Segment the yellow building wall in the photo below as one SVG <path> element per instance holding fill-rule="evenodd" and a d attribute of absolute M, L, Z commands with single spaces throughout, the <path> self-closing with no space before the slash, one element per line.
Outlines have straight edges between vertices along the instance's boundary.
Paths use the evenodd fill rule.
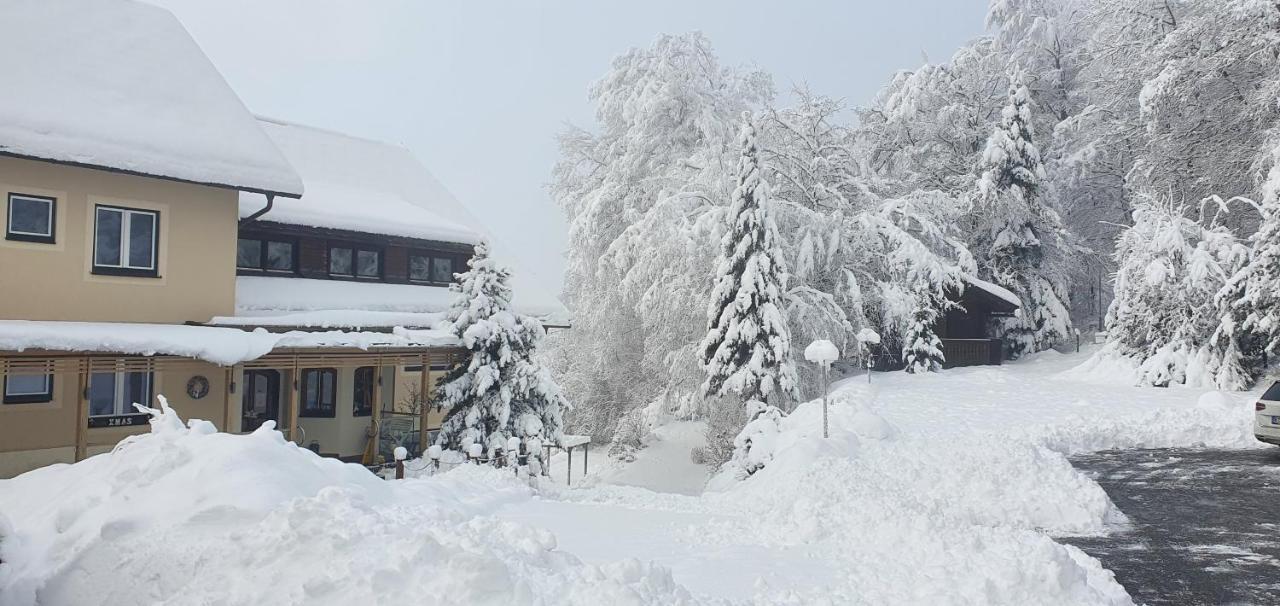
<path fill-rule="evenodd" d="M 0 157 L 0 209 L 6 210 L 10 191 L 56 198 L 55 244 L 7 241 L 0 232 L 0 319 L 169 323 L 204 322 L 217 315 L 234 314 L 238 192 L 231 190 L 9 157 Z M 159 211 L 158 278 L 93 275 L 92 271 L 93 221 L 95 203 Z M 7 221 L 7 211 L 0 216 L 0 229 Z"/>
<path fill-rule="evenodd" d="M 87 424 L 87 418 L 78 418 L 79 375 L 73 371 L 54 374 L 53 401 L 46 403 L 24 404 L 0 404 L 0 478 L 10 477 L 52 463 L 74 461 L 77 424 Z M 184 420 L 199 419 L 210 421 L 221 431 L 227 431 L 227 394 L 226 369 L 211 364 L 189 363 L 185 368 L 154 372 L 153 394 L 163 394 Z M 109 451 L 121 440 L 128 436 L 149 432 L 149 425 L 86 429 L 87 454 L 92 455 Z M 205 376 L 209 383 L 209 393 L 201 399 L 192 399 L 186 392 L 186 383 L 196 375 Z M 233 398 L 233 422 L 239 423 L 239 400 Z M 154 400 L 149 405 L 157 407 Z"/>

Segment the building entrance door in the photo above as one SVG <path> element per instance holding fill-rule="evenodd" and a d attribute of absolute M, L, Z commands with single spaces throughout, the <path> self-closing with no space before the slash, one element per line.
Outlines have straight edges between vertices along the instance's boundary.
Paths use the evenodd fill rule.
<path fill-rule="evenodd" d="M 268 420 L 276 421 L 277 429 L 281 429 L 280 424 L 280 372 L 275 369 L 244 370 L 244 387 L 242 399 L 242 420 L 241 431 L 246 432 L 254 431 Z"/>

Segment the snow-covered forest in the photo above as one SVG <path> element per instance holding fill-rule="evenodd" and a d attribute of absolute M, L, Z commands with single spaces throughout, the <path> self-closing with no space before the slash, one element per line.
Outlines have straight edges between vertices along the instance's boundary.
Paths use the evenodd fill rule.
<path fill-rule="evenodd" d="M 787 76 L 724 63 L 707 37 L 698 33 L 661 36 L 649 46 L 625 51 L 589 90 L 597 121 L 564 131 L 550 189 L 571 221 L 565 299 L 574 315 L 574 329 L 555 337 L 555 369 L 577 408 L 568 416 L 571 429 L 604 438 L 630 439 L 653 412 L 704 413 L 702 350 L 720 243 L 734 192 L 742 113 L 753 111 L 785 276 L 783 304 L 802 399 L 817 395 L 816 369 L 798 358 L 805 343 L 829 337 L 852 362 L 871 354 L 855 337 L 864 328 L 883 334 L 883 349 L 916 372 L 937 369 L 940 353 L 931 327 L 969 277 L 989 281 L 1018 295 L 1023 310 L 996 328 L 1014 358 L 1111 328 L 1095 364 L 1122 361 L 1144 385 L 1180 382 L 1238 388 L 1251 384 L 1280 328 L 1273 308 L 1280 173 L 1275 170 L 1280 9 L 1265 0 L 992 0 L 987 17 L 988 34 L 966 44 L 948 60 L 893 74 L 873 101 L 860 106 L 804 88 L 778 91 Z"/>

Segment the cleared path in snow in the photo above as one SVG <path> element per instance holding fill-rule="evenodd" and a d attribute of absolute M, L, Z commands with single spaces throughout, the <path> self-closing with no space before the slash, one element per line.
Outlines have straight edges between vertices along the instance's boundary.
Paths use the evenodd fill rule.
<path fill-rule="evenodd" d="M 696 496 L 702 493 L 709 475 L 708 467 L 693 462 L 690 454 L 692 449 L 704 445 L 705 423 L 700 421 L 675 421 L 667 424 L 655 430 L 648 445 L 636 454 L 636 460 L 611 471 L 605 472 L 596 478 L 601 483 L 640 487 L 655 491 Z"/>

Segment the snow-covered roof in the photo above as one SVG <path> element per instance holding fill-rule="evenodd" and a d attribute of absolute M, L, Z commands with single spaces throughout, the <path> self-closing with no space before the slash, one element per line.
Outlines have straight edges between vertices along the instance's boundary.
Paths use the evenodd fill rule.
<path fill-rule="evenodd" d="M 0 4 L 0 81 L 4 82 L 0 102 L 0 153 L 130 172 L 212 185 L 295 196 L 303 192 L 302 181 L 178 20 L 164 9 L 131 0 L 7 0 Z"/>
<path fill-rule="evenodd" d="M 261 118 L 262 128 L 302 176 L 307 191 L 301 200 L 277 200 L 273 208 L 262 220 L 294 225 L 340 229 L 376 234 L 470 244 L 479 243 L 482 233 L 459 220 L 459 203 L 406 148 L 316 128 Z M 240 215 L 244 217 L 263 209 L 265 202 L 263 195 L 241 194 Z"/>
<path fill-rule="evenodd" d="M 444 287 L 417 285 L 274 277 L 242 276 L 236 279 L 236 318 L 214 318 L 211 323 L 268 326 L 283 314 L 298 316 L 310 322 L 325 321 L 327 326 L 358 327 L 385 326 L 371 321 L 383 321 L 402 326 L 401 319 L 417 324 L 425 317 L 416 314 L 439 314 L 447 310 L 457 294 Z M 540 289 L 531 287 L 521 288 L 521 283 L 513 277 L 513 306 L 516 311 L 539 319 L 545 326 L 567 326 L 569 322 L 568 312 L 560 302 Z M 313 326 L 317 324 L 285 324 L 292 326 Z M 394 314 L 413 314 L 407 317 L 397 318 Z"/>
<path fill-rule="evenodd" d="M 1016 307 L 1021 307 L 1021 302 L 1017 295 L 1006 289 L 995 284 L 967 274 L 963 276 L 965 282 L 972 286 L 1006 302 Z"/>
<path fill-rule="evenodd" d="M 275 312 L 251 311 L 245 315 L 213 317 L 209 322 L 210 325 L 244 327 L 288 327 L 314 329 L 349 329 L 402 327 L 407 328 L 436 328 L 445 321 L 445 313 L 354 310 L 316 310 L 315 311 Z"/>
<path fill-rule="evenodd" d="M 96 352 L 143 356 L 168 355 L 198 359 L 225 366 L 256 359 L 278 348 L 296 348 L 319 347 L 374 349 L 384 347 L 443 347 L 457 345 L 458 341 L 451 333 L 441 330 L 413 330 L 397 329 L 390 333 L 382 332 L 339 331 L 271 333 L 265 330 L 247 331 L 235 328 L 181 325 L 44 321 L 0 320 L 0 351 L 23 351 L 33 349 L 78 352 Z"/>

